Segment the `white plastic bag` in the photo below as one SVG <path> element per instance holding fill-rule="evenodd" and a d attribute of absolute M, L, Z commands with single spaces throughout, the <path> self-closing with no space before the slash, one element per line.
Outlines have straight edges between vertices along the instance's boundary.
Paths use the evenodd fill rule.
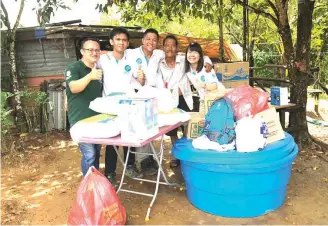
<path fill-rule="evenodd" d="M 89 107 L 91 109 L 96 112 L 105 114 L 118 115 L 122 112 L 120 101 L 122 99 L 127 98 L 127 95 L 118 95 L 114 96 L 100 97 L 90 102 Z"/>
<path fill-rule="evenodd" d="M 236 136 L 236 148 L 238 152 L 254 152 L 265 147 L 267 136 L 267 128 L 265 124 L 260 120 L 256 118 L 248 117 L 243 117 L 243 118 L 237 121 L 237 124 L 235 128 Z"/>
<path fill-rule="evenodd" d="M 109 118 L 93 122 L 79 122 L 74 125 L 70 130 L 71 137 L 74 142 L 78 143 L 81 138 L 108 138 L 116 136 L 120 134 L 120 130 L 119 125 L 120 125 L 119 118 L 115 117 L 117 118 Z"/>
<path fill-rule="evenodd" d="M 225 144 L 221 145 L 219 143 L 212 141 L 210 141 L 208 137 L 205 135 L 203 135 L 193 140 L 192 143 L 193 147 L 198 149 L 207 150 L 213 150 L 221 152 L 224 152 L 229 150 L 233 150 L 235 146 L 235 142 L 233 140 L 233 142 L 229 144 Z"/>
<path fill-rule="evenodd" d="M 156 88 L 148 86 L 143 86 L 139 91 L 137 94 L 138 97 L 146 98 L 150 98 L 155 97 L 157 101 L 157 106 L 158 112 L 169 112 L 176 108 L 178 104 L 176 100 L 173 97 L 173 95 L 168 89 L 164 88 Z"/>

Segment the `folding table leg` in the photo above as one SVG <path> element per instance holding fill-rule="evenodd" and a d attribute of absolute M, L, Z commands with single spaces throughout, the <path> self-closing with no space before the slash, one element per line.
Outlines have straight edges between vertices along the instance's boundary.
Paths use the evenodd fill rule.
<path fill-rule="evenodd" d="M 151 148 L 154 154 L 154 157 L 157 162 L 159 167 L 159 172 L 160 170 L 161 174 L 163 177 L 167 185 L 172 186 L 180 186 L 179 184 L 175 183 L 170 183 L 167 178 L 163 168 L 162 166 L 162 162 L 164 150 L 163 146 L 164 136 L 162 136 L 160 147 L 160 151 L 159 153 L 160 157 L 159 159 L 156 153 L 155 149 L 152 143 L 150 143 Z"/>
<path fill-rule="evenodd" d="M 130 147 L 128 147 L 127 155 L 126 158 L 125 162 L 123 166 L 123 172 L 121 178 L 120 184 L 118 190 L 117 188 L 117 193 L 119 192 L 123 184 L 125 173 L 128 162 L 128 160 L 130 152 Z M 117 148 L 114 146 L 115 151 L 117 151 Z M 119 157 L 122 162 L 124 161 Z M 117 154 L 119 154 L 118 151 Z"/>
<path fill-rule="evenodd" d="M 160 175 L 162 174 L 163 177 L 167 185 L 172 185 L 170 186 L 179 185 L 177 184 L 169 183 L 162 167 L 163 154 L 164 150 L 163 148 L 163 144 L 164 134 L 161 139 L 160 149 L 159 154 L 159 159 L 158 157 L 155 149 L 152 143 L 150 143 L 150 145 L 154 155 L 154 157 L 158 164 L 158 168 L 156 184 L 155 192 L 152 200 L 148 208 L 147 213 L 145 219 L 145 221 L 149 221 L 149 218 L 150 212 L 154 202 L 156 199 L 160 182 Z"/>

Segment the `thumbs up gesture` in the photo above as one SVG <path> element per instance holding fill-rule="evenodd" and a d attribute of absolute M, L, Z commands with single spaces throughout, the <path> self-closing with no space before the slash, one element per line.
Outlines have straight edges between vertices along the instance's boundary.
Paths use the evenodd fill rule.
<path fill-rule="evenodd" d="M 137 73 L 137 78 L 139 82 L 139 83 L 143 85 L 145 81 L 145 75 L 141 68 L 141 65 L 139 65 Z"/>
<path fill-rule="evenodd" d="M 92 80 L 101 80 L 102 78 L 102 71 L 101 69 L 97 69 L 96 66 L 96 65 L 95 63 L 94 66 L 89 74 L 89 78 Z"/>

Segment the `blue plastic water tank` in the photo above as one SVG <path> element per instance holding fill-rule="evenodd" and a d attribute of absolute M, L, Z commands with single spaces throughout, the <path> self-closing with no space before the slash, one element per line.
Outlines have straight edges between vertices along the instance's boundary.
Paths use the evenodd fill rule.
<path fill-rule="evenodd" d="M 231 217 L 255 217 L 272 211 L 280 207 L 284 203 L 287 186 L 290 178 L 292 164 L 298 152 L 298 148 L 290 134 L 286 134 L 286 139 L 271 144 L 261 151 L 249 153 L 239 153 L 235 151 L 221 152 L 194 149 L 191 144 L 191 140 L 183 139 L 178 140 L 173 148 L 173 155 L 177 158 L 181 160 L 181 167 L 183 176 L 185 180 L 188 200 L 196 207 L 206 212 L 220 216 Z"/>

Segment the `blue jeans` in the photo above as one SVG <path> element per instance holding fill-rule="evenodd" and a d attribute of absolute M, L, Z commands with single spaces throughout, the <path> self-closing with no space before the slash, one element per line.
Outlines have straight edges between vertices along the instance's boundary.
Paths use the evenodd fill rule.
<path fill-rule="evenodd" d="M 83 176 L 85 176 L 89 168 L 89 167 L 93 166 L 97 169 L 99 169 L 99 162 L 101 145 L 99 144 L 94 144 L 82 143 L 78 143 L 79 147 L 82 154 L 81 165 Z"/>

